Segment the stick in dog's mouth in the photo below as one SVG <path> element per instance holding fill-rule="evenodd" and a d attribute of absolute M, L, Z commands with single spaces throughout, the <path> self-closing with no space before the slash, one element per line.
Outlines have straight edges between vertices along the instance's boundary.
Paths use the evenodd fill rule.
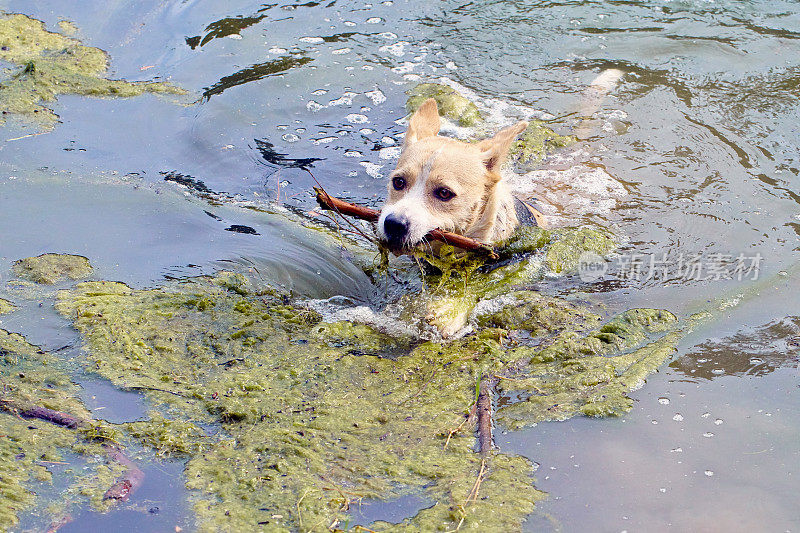
<path fill-rule="evenodd" d="M 379 211 L 363 206 L 356 205 L 331 196 L 321 187 L 314 187 L 317 202 L 323 209 L 336 212 L 344 216 L 348 216 L 376 223 L 380 215 Z M 484 254 L 491 259 L 497 259 L 498 255 L 491 246 L 461 235 L 434 229 L 426 235 L 427 239 L 434 240 L 460 248 L 465 250 Z M 412 253 L 413 249 L 390 250 L 398 254 Z"/>

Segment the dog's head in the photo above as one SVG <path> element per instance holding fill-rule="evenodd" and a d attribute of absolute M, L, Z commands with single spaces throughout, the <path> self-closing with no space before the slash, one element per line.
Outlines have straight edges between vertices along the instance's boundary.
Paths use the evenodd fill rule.
<path fill-rule="evenodd" d="M 388 185 L 389 194 L 380 216 L 377 229 L 380 238 L 395 252 L 409 250 L 422 242 L 428 232 L 437 228 L 471 237 L 470 230 L 480 223 L 487 204 L 501 178 L 499 170 L 513 141 L 527 126 L 527 122 L 520 122 L 499 132 L 493 138 L 472 144 L 439 136 L 440 122 L 436 100 L 428 99 L 411 118 L 401 154 L 395 170 L 391 173 Z"/>

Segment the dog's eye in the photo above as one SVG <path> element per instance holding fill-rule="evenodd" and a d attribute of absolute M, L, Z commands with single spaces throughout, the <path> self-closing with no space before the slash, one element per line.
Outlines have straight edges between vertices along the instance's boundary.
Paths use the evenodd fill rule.
<path fill-rule="evenodd" d="M 406 180 L 403 176 L 398 176 L 393 178 L 392 182 L 394 189 L 399 191 L 400 190 L 404 189 L 406 185 Z"/>
<path fill-rule="evenodd" d="M 445 202 L 451 200 L 456 195 L 451 190 L 445 187 L 439 187 L 434 191 L 434 195 L 440 200 Z"/>

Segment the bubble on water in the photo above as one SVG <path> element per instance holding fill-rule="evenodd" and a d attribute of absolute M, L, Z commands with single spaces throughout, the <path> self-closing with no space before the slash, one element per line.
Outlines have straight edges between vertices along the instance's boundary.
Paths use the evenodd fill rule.
<path fill-rule="evenodd" d="M 715 425 L 721 425 L 725 422 L 721 419 L 717 418 L 714 422 Z"/>
<path fill-rule="evenodd" d="M 389 6 L 393 5 L 393 1 L 391 0 L 387 0 L 381 3 L 385 6 Z"/>
<path fill-rule="evenodd" d="M 328 144 L 338 139 L 334 136 L 326 136 L 328 137 L 324 137 L 317 139 L 313 140 L 313 144 L 317 145 L 324 144 Z"/>
<path fill-rule="evenodd" d="M 300 134 L 306 132 L 306 128 L 302 127 L 299 127 L 295 129 L 296 132 Z"/>
<path fill-rule="evenodd" d="M 288 129 L 289 125 L 280 124 L 276 126 L 276 130 L 277 128 L 280 132 L 281 131 Z"/>
<path fill-rule="evenodd" d="M 764 363 L 765 362 L 761 359 L 757 358 L 751 358 L 749 361 L 751 365 L 760 365 Z"/>
<path fill-rule="evenodd" d="M 307 102 L 306 106 L 308 110 L 313 112 L 324 108 L 325 106 L 313 100 L 311 100 Z"/>
<path fill-rule="evenodd" d="M 701 415 L 701 418 L 708 418 L 710 415 L 710 413 L 708 412 L 706 412 Z"/>
<path fill-rule="evenodd" d="M 316 37 L 307 36 L 299 38 L 299 41 L 306 43 L 320 43 L 324 42 L 324 39 L 320 37 Z"/>
<path fill-rule="evenodd" d="M 243 38 L 241 35 L 237 34 L 231 34 L 226 37 L 235 40 L 242 40 Z"/>
<path fill-rule="evenodd" d="M 375 130 L 368 128 L 363 128 L 358 131 L 363 135 L 369 135 L 375 133 Z"/>
<path fill-rule="evenodd" d="M 378 105 L 386 101 L 386 97 L 383 92 L 378 89 L 374 89 L 376 90 L 366 92 L 365 94 L 373 103 L 373 105 Z"/>
<path fill-rule="evenodd" d="M 698 358 L 697 361 L 699 363 L 703 363 L 708 362 L 708 359 L 704 358 Z"/>
<path fill-rule="evenodd" d="M 397 34 L 390 32 L 383 32 L 378 34 L 378 37 L 389 40 L 393 40 L 398 38 Z"/>
<path fill-rule="evenodd" d="M 341 55 L 346 54 L 352 51 L 352 49 L 350 48 L 346 47 L 344 48 L 336 49 L 331 52 L 332 54 L 337 55 Z"/>
<path fill-rule="evenodd" d="M 659 489 L 659 492 L 663 493 L 667 493 L 666 492 L 667 489 L 662 487 L 662 488 Z"/>
<path fill-rule="evenodd" d="M 328 105 L 330 106 L 351 105 L 353 101 L 353 97 L 359 93 L 351 92 L 345 92 L 341 97 L 333 100 L 329 101 Z"/>
<path fill-rule="evenodd" d="M 710 477 L 714 475 L 714 472 L 710 470 L 705 470 L 704 473 L 706 476 Z"/>
<path fill-rule="evenodd" d="M 457 67 L 454 61 L 450 61 L 445 64 L 445 67 L 450 70 L 456 70 L 457 68 Z"/>
<path fill-rule="evenodd" d="M 296 142 L 301 139 L 300 138 L 299 136 L 292 133 L 287 133 L 282 136 L 283 141 L 291 143 Z"/>
<path fill-rule="evenodd" d="M 344 154 L 347 157 L 362 157 L 363 155 L 362 153 L 356 150 L 346 150 Z"/>
<path fill-rule="evenodd" d="M 390 54 L 397 57 L 401 57 L 406 54 L 405 48 L 409 43 L 406 41 L 399 41 L 391 45 L 386 45 L 379 48 L 379 51 Z"/>
<path fill-rule="evenodd" d="M 346 26 L 351 27 L 356 26 L 356 23 L 351 21 L 345 21 L 342 23 Z"/>
<path fill-rule="evenodd" d="M 363 161 L 358 164 L 364 167 L 365 171 L 369 176 L 374 178 L 379 179 L 383 178 L 383 174 L 380 171 L 383 165 L 378 165 L 371 162 Z"/>
<path fill-rule="evenodd" d="M 399 147 L 385 147 L 387 148 L 382 148 L 379 152 L 380 159 L 398 159 L 401 152 L 401 150 Z"/>
<path fill-rule="evenodd" d="M 676 421 L 683 421 L 684 419 L 683 415 L 679 414 L 681 413 L 677 413 L 673 416 L 673 420 Z"/>
<path fill-rule="evenodd" d="M 388 136 L 384 136 L 381 140 L 381 143 L 387 146 L 392 146 L 396 144 L 396 140 L 393 138 Z"/>
<path fill-rule="evenodd" d="M 677 447 L 670 450 L 671 453 L 682 453 L 683 451 L 681 447 Z"/>
<path fill-rule="evenodd" d="M 361 124 L 365 123 L 369 121 L 368 117 L 362 114 L 357 114 L 353 113 L 347 115 L 346 118 L 350 123 L 357 124 Z"/>
<path fill-rule="evenodd" d="M 658 403 L 664 405 L 668 405 L 670 402 L 669 398 L 665 397 L 662 397 L 658 398 Z"/>
<path fill-rule="evenodd" d="M 654 419 L 652 421 L 651 419 L 651 423 L 654 425 L 657 425 L 658 423 L 658 421 Z"/>
<path fill-rule="evenodd" d="M 703 433 L 703 436 L 707 438 L 710 438 L 714 436 L 714 433 L 710 432 L 707 432 Z"/>
<path fill-rule="evenodd" d="M 392 68 L 391 70 L 396 73 L 401 74 L 411 73 L 417 65 L 417 64 L 410 62 L 406 61 L 399 65 Z"/>
<path fill-rule="evenodd" d="M 382 19 L 379 17 L 371 17 L 366 20 L 366 23 L 371 24 L 377 24 L 382 22 Z"/>
<path fill-rule="evenodd" d="M 725 373 L 725 370 L 723 369 L 715 368 L 717 369 L 712 369 L 711 373 L 716 375 L 720 375 Z"/>
<path fill-rule="evenodd" d="M 288 51 L 287 49 L 274 46 L 268 50 L 268 53 L 278 55 L 287 53 Z"/>

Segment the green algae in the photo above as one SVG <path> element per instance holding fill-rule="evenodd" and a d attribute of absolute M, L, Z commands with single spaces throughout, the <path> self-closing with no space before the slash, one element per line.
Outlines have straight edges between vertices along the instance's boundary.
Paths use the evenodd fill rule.
<path fill-rule="evenodd" d="M 506 427 L 514 429 L 545 421 L 568 419 L 578 414 L 589 416 L 618 416 L 632 409 L 632 401 L 626 393 L 639 387 L 646 377 L 673 355 L 678 334 L 675 316 L 665 311 L 637 309 L 626 312 L 584 336 L 569 333 L 549 346 L 541 350 L 521 349 L 520 352 L 530 355 L 529 370 L 499 383 L 498 388 L 501 395 L 525 399 L 509 403 L 498 409 L 497 420 Z"/>
<path fill-rule="evenodd" d="M 106 510 L 112 503 L 103 501 L 102 496 L 123 470 L 124 466 L 107 461 L 94 424 L 77 431 L 39 420 L 25 420 L 16 415 L 19 410 L 40 407 L 67 412 L 79 418 L 88 419 L 91 415 L 77 398 L 78 387 L 71 382 L 54 357 L 29 343 L 20 335 L 0 329 L 0 403 L 4 412 L 0 412 L 0 521 L 6 528 L 19 522 L 20 514 L 32 508 L 48 510 L 45 519 L 52 520 L 67 512 L 71 506 L 87 501 L 94 509 Z M 54 490 L 54 476 L 51 466 L 56 464 L 71 465 L 66 471 L 58 474 L 60 483 L 68 485 L 62 490 Z"/>
<path fill-rule="evenodd" d="M 14 304 L 7 300 L 0 298 L 0 315 L 6 314 L 14 311 L 17 308 Z"/>
<path fill-rule="evenodd" d="M 85 278 L 91 275 L 93 270 L 87 258 L 79 255 L 46 253 L 35 257 L 30 257 L 16 261 L 13 265 L 13 272 L 19 277 L 40 284 L 53 284 L 65 278 L 76 280 Z"/>
<path fill-rule="evenodd" d="M 534 488 L 531 462 L 520 456 L 493 452 L 485 461 L 474 450 L 474 438 L 468 427 L 456 432 L 475 399 L 475 382 L 485 375 L 503 376 L 497 391 L 509 395 L 513 383 L 518 397 L 505 401 L 498 418 L 507 428 L 575 415 L 619 414 L 631 407 L 626 395 L 667 356 L 674 317 L 661 311 L 633 311 L 599 326 L 600 319 L 588 310 L 528 292 L 513 293 L 476 334 L 448 343 L 426 341 L 394 358 L 379 356 L 393 340 L 369 327 L 347 322 L 325 323 L 302 307 L 287 305 L 283 297 L 247 284 L 244 278 L 226 272 L 212 278 L 196 278 L 150 290 L 134 290 L 120 283 L 85 282 L 58 294 L 57 310 L 74 321 L 86 342 L 86 367 L 123 388 L 140 388 L 159 409 L 148 420 L 125 425 L 125 433 L 161 455 L 187 457 L 185 473 L 200 531 L 264 529 L 314 531 L 344 527 L 349 504 L 362 498 L 387 499 L 421 491 L 436 504 L 397 524 L 378 523 L 371 526 L 382 531 L 447 530 L 517 530 L 543 494 Z M 541 347 L 505 345 L 508 329 L 528 328 Z M 502 284 L 485 288 L 482 294 L 496 296 L 510 289 Z M 565 408 L 552 411 L 554 394 Z M 472 493 L 482 469 L 478 497 Z M 463 283 L 454 277 L 443 283 Z"/>
<path fill-rule="evenodd" d="M 605 256 L 614 250 L 617 244 L 613 236 L 606 231 L 596 227 L 583 226 L 581 227 L 555 231 L 553 240 L 547 251 L 546 262 L 549 269 L 557 273 L 566 273 L 575 269 L 579 263 L 581 255 L 588 252 L 601 256 Z"/>
<path fill-rule="evenodd" d="M 58 116 L 44 104 L 57 100 L 58 96 L 66 94 L 101 97 L 131 97 L 149 93 L 180 95 L 187 94 L 184 90 L 166 82 L 131 82 L 106 78 L 109 60 L 107 53 L 101 49 L 84 45 L 74 38 L 46 30 L 44 23 L 21 14 L 0 15 L 0 60 L 17 65 L 7 70 L 5 79 L 0 82 L 0 121 L 10 114 L 23 116 L 36 121 L 46 128 L 52 127 L 58 120 Z M 75 28 L 68 24 L 59 26 L 67 33 L 73 34 Z"/>
<path fill-rule="evenodd" d="M 418 252 L 417 257 L 434 267 L 438 272 L 426 277 L 433 287 L 424 294 L 412 296 L 405 300 L 410 303 L 408 315 L 415 313 L 422 316 L 446 338 L 458 334 L 467 324 L 474 309 L 479 302 L 501 296 L 517 288 L 541 279 L 546 272 L 569 274 L 574 272 L 582 255 L 587 252 L 602 256 L 614 251 L 617 242 L 610 233 L 600 228 L 588 226 L 547 230 L 538 227 L 520 226 L 510 238 L 498 246 L 500 261 L 496 266 L 473 254 L 469 254 L 447 245 L 441 247 L 436 254 Z M 490 323 L 479 321 L 479 325 L 485 326 Z M 542 299 L 532 307 L 542 304 Z"/>
<path fill-rule="evenodd" d="M 440 115 L 463 127 L 474 127 L 482 124 L 484 119 L 475 103 L 470 100 L 451 87 L 443 84 L 431 83 L 422 83 L 407 91 L 408 99 L 405 107 L 409 113 L 414 113 L 427 99 L 432 98 L 436 100 Z M 546 155 L 554 151 L 572 144 L 578 140 L 572 135 L 560 135 L 550 128 L 545 121 L 531 119 L 526 129 L 510 147 L 509 152 L 511 160 L 522 166 L 534 166 L 540 163 Z"/>
<path fill-rule="evenodd" d="M 482 328 L 498 328 L 508 330 L 524 330 L 537 337 L 569 328 L 574 330 L 578 324 L 597 324 L 600 319 L 596 314 L 576 306 L 561 299 L 545 296 L 531 291 L 519 291 L 511 294 L 504 306 L 498 311 L 477 316 L 477 324 Z"/>
<path fill-rule="evenodd" d="M 407 101 L 406 108 L 409 113 L 414 113 L 428 98 L 434 98 L 438 106 L 439 114 L 464 127 L 471 127 L 482 123 L 483 119 L 476 105 L 449 86 L 435 83 L 422 83 L 406 92 L 409 96 Z"/>
<path fill-rule="evenodd" d="M 558 134 L 541 121 L 531 120 L 527 128 L 521 135 L 512 145 L 509 151 L 511 158 L 519 164 L 526 166 L 532 166 L 540 163 L 549 152 L 568 146 L 576 141 L 575 136 L 566 136 Z"/>

